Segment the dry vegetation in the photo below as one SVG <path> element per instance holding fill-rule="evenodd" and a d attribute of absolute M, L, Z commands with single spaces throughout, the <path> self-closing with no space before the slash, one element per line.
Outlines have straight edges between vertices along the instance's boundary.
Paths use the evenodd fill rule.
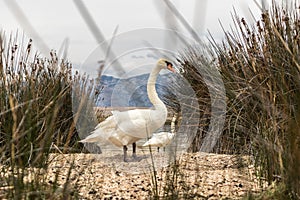
<path fill-rule="evenodd" d="M 225 33 L 226 38 L 222 45 L 217 44 L 212 40 L 209 53 L 204 54 L 197 48 L 188 48 L 179 59 L 185 71 L 184 75 L 197 93 L 201 117 L 198 133 L 189 149 L 194 152 L 201 146 L 201 142 L 207 131 L 207 125 L 210 118 L 210 101 L 208 91 L 197 68 L 212 64 L 217 66 L 222 75 L 226 90 L 228 110 L 222 137 L 215 148 L 215 152 L 237 155 L 225 155 L 194 153 L 188 153 L 163 168 L 149 165 L 148 170 L 135 174 L 129 173 L 128 168 L 132 169 L 144 161 L 134 163 L 102 162 L 87 155 L 70 153 L 83 150 L 78 143 L 78 135 L 75 127 L 76 123 L 86 124 L 84 132 L 90 132 L 95 125 L 91 85 L 87 78 L 78 74 L 72 75 L 70 63 L 58 59 L 53 51 L 49 59 L 41 58 L 31 52 L 31 41 L 27 44 L 18 44 L 14 36 L 6 37 L 1 34 L 0 41 L 0 186 L 0 198 L 5 199 L 93 199 L 97 198 L 118 199 L 140 198 L 155 199 L 186 199 L 190 198 L 207 199 L 233 198 L 260 199 L 299 199 L 300 189 L 300 135 L 299 128 L 300 118 L 299 114 L 300 62 L 300 17 L 298 8 L 288 12 L 274 5 L 270 12 L 264 12 L 255 27 L 250 27 L 244 20 L 234 16 L 235 30 L 230 33 Z M 206 55 L 214 56 L 215 60 L 206 59 Z M 266 191 L 262 192 L 260 186 L 267 186 Z M 71 97 L 72 90 L 75 98 L 73 102 Z M 121 170 L 115 167 L 121 165 Z"/>

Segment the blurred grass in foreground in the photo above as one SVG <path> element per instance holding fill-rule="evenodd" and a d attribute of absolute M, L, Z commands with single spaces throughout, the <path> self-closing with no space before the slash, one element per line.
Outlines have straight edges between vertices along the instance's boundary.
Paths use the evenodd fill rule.
<path fill-rule="evenodd" d="M 50 52 L 50 59 L 42 58 L 37 54 L 32 53 L 32 43 L 31 39 L 27 44 L 19 44 L 17 39 L 19 35 L 7 37 L 1 33 L 0 38 L 0 151 L 0 165 L 1 169 L 0 178 L 0 184 L 4 188 L 0 193 L 1 198 L 14 198 L 18 199 L 35 198 L 69 198 L 69 193 L 63 189 L 63 192 L 57 193 L 58 184 L 57 179 L 51 184 L 45 182 L 49 164 L 49 154 L 56 152 L 62 153 L 78 151 L 83 147 L 78 144 L 78 135 L 76 132 L 74 120 L 78 120 L 78 118 L 74 118 L 72 110 L 72 86 L 78 89 L 76 94 L 80 95 L 80 91 L 79 83 L 84 86 L 85 78 L 77 74 L 73 76 L 71 71 L 72 67 L 70 63 L 64 60 L 59 60 L 54 52 Z M 59 176 L 59 170 L 55 176 Z M 72 170 L 72 164 L 69 169 Z"/>

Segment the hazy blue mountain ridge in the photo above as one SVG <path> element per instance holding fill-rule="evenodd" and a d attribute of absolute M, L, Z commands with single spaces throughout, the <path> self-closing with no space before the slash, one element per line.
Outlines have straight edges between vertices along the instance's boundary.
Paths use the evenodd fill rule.
<path fill-rule="evenodd" d="M 112 76 L 102 75 L 100 83 L 100 94 L 97 101 L 97 106 L 102 107 L 151 107 L 152 105 L 148 97 L 147 92 L 147 83 L 149 74 L 144 74 L 124 79 L 120 79 Z M 172 79 L 170 76 L 173 74 L 166 74 L 164 75 L 159 75 L 157 79 L 156 85 L 156 89 L 159 97 L 164 101 L 165 101 L 167 97 L 173 96 L 170 85 L 172 85 Z"/>

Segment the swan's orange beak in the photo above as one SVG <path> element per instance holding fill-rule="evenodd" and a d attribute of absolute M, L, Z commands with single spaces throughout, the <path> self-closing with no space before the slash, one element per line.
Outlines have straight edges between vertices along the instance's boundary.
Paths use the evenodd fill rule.
<path fill-rule="evenodd" d="M 167 67 L 167 69 L 174 73 L 176 72 L 172 65 L 173 64 L 168 64 Z"/>

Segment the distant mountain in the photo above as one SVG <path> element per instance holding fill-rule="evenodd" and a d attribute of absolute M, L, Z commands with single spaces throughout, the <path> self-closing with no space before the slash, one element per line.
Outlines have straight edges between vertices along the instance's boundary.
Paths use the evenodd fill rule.
<path fill-rule="evenodd" d="M 152 105 L 148 97 L 147 92 L 147 81 L 150 74 L 145 74 L 136 76 L 125 79 L 121 79 L 111 76 L 102 75 L 99 88 L 100 94 L 97 101 L 97 106 L 102 107 L 111 107 L 109 106 L 118 107 L 151 107 Z M 166 74 L 164 75 L 159 75 L 157 81 L 156 85 L 156 89 L 160 98 L 167 104 L 169 104 L 167 99 L 175 97 L 171 90 L 171 87 L 173 79 L 172 78 L 172 74 Z"/>

